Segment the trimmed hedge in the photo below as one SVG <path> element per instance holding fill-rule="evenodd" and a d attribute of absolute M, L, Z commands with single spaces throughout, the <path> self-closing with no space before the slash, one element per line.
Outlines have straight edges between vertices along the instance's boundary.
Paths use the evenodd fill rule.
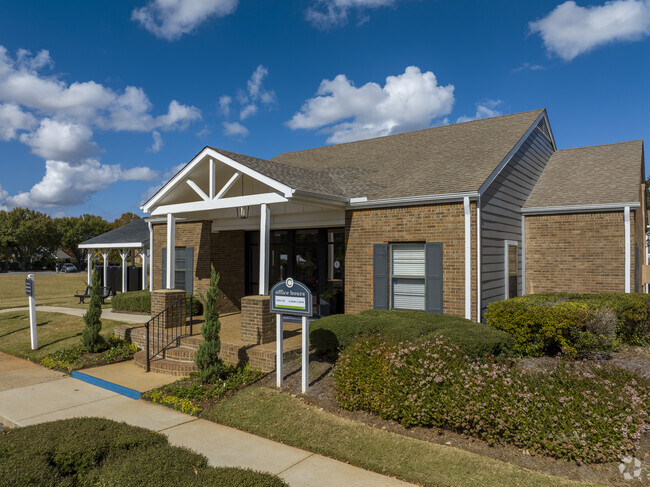
<path fill-rule="evenodd" d="M 380 336 L 389 341 L 412 341 L 425 340 L 434 334 L 442 335 L 461 348 L 465 354 L 474 357 L 486 355 L 510 356 L 513 340 L 509 334 L 486 325 L 470 321 L 463 318 L 441 314 L 432 314 L 416 311 L 394 310 L 367 310 L 358 314 L 334 315 L 319 319 L 310 324 L 310 342 L 317 351 L 333 359 L 357 337 L 363 335 Z"/>
<path fill-rule="evenodd" d="M 561 351 L 572 356 L 590 357 L 607 355 L 619 343 L 634 345 L 644 345 L 650 343 L 650 295 L 640 294 L 603 293 L 599 294 L 541 294 L 514 298 L 489 304 L 485 316 L 486 322 L 495 328 L 505 331 L 513 335 L 515 342 L 514 348 L 516 353 L 523 356 L 553 355 Z"/>
<path fill-rule="evenodd" d="M 3 486 L 37 485 L 42 486 L 84 486 L 107 485 L 152 486 L 167 487 L 171 485 L 243 486 L 281 487 L 288 485 L 275 476 L 241 469 L 208 467 L 206 457 L 184 448 L 171 446 L 164 435 L 141 428 L 100 418 L 74 418 L 24 427 L 0 435 L 0 476 Z"/>
<path fill-rule="evenodd" d="M 124 312 L 138 312 L 151 314 L 151 293 L 147 290 L 142 290 L 117 294 L 111 299 L 111 303 L 113 311 Z M 192 311 L 194 316 L 203 314 L 203 306 L 200 300 L 196 297 L 192 295 Z M 190 310 L 190 306 L 188 301 L 187 306 L 187 313 L 189 316 Z M 190 298 L 190 293 L 185 295 Z"/>
<path fill-rule="evenodd" d="M 473 360 L 466 357 L 459 348 L 439 336 L 423 343 L 390 343 L 372 338 L 359 338 L 342 352 L 334 371 L 337 402 L 345 409 L 370 411 L 384 418 L 397 421 L 405 426 L 444 427 L 479 438 L 491 444 L 506 444 L 560 458 L 585 462 L 609 462 L 638 453 L 639 439 L 645 430 L 650 408 L 650 387 L 644 379 L 617 367 L 594 365 L 566 360 L 557 360 L 553 369 L 536 372 L 522 369 L 515 361 L 497 361 L 490 357 Z"/>

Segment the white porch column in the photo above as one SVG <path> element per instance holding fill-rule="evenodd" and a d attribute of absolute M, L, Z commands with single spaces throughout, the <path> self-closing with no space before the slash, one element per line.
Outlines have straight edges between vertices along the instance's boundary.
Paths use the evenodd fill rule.
<path fill-rule="evenodd" d="M 266 204 L 261 204 L 260 227 L 260 246 L 259 269 L 259 295 L 268 295 L 269 264 L 270 250 L 270 207 Z"/>
<path fill-rule="evenodd" d="M 122 293 L 127 292 L 127 274 L 126 259 L 128 255 L 128 250 L 122 249 L 120 249 L 120 256 L 122 260 Z"/>
<path fill-rule="evenodd" d="M 103 280 L 104 286 L 108 286 L 108 281 L 107 283 L 108 275 L 108 263 L 109 251 L 105 249 L 103 251 L 102 249 L 103 265 Z M 113 290 L 111 291 L 115 291 L 117 290 Z"/>
<path fill-rule="evenodd" d="M 167 214 L 167 230 L 166 267 L 167 265 L 166 274 L 166 289 L 174 289 L 175 285 L 175 218 L 173 214 Z"/>
<path fill-rule="evenodd" d="M 631 259 L 631 248 L 630 237 L 631 233 L 630 226 L 630 207 L 626 206 L 624 209 L 624 214 L 625 256 L 625 270 L 624 274 L 625 278 L 625 284 L 624 293 L 631 293 L 631 277 L 630 273 Z"/>
<path fill-rule="evenodd" d="M 153 233 L 153 226 L 151 222 L 148 222 L 149 232 L 149 251 L 148 251 L 150 271 L 149 274 L 149 290 L 152 291 L 153 289 L 153 259 L 154 249 L 153 242 L 154 244 Z M 163 286 L 166 283 L 162 283 Z"/>
<path fill-rule="evenodd" d="M 88 286 L 91 286 L 92 282 L 92 258 L 91 251 L 89 248 L 87 256 L 87 278 Z"/>
<path fill-rule="evenodd" d="M 469 197 L 464 197 L 465 241 L 465 318 L 471 320 L 471 308 L 472 310 L 471 293 L 472 287 L 471 278 L 472 274 L 471 269 L 472 258 L 471 245 L 471 209 Z"/>
<path fill-rule="evenodd" d="M 149 251 L 146 249 L 142 249 L 141 254 L 140 252 L 142 263 L 142 290 L 146 290 L 147 288 L 147 275 L 148 255 Z"/>

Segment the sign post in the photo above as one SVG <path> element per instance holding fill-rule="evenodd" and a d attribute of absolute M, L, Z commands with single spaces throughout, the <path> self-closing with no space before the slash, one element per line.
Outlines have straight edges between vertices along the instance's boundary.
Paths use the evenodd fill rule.
<path fill-rule="evenodd" d="M 302 393 L 306 393 L 309 382 L 309 324 L 308 319 L 313 313 L 311 291 L 302 283 L 289 278 L 276 284 L 270 290 L 270 312 L 276 313 L 276 385 L 280 389 L 283 378 L 283 315 L 302 316 Z"/>
<path fill-rule="evenodd" d="M 29 274 L 25 281 L 26 296 L 27 295 L 29 299 L 30 325 L 31 345 L 31 349 L 35 351 L 38 347 L 37 336 L 36 320 L 35 297 L 34 274 Z"/>

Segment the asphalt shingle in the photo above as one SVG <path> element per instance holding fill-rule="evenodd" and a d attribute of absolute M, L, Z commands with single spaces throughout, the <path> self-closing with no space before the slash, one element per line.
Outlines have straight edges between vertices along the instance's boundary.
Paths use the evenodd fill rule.
<path fill-rule="evenodd" d="M 643 175 L 643 140 L 561 150 L 553 154 L 524 206 L 526 208 L 640 202 L 640 182 Z"/>

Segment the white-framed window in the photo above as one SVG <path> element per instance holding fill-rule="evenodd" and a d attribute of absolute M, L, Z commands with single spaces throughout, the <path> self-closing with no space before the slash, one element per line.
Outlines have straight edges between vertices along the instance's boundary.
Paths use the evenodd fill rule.
<path fill-rule="evenodd" d="M 391 308 L 396 309 L 419 310 L 425 310 L 425 243 L 396 243 L 391 245 L 390 264 L 391 274 L 390 278 L 391 286 Z"/>
<path fill-rule="evenodd" d="M 518 241 L 504 240 L 504 291 L 505 299 L 512 298 L 518 296 L 519 285 L 518 246 Z"/>

